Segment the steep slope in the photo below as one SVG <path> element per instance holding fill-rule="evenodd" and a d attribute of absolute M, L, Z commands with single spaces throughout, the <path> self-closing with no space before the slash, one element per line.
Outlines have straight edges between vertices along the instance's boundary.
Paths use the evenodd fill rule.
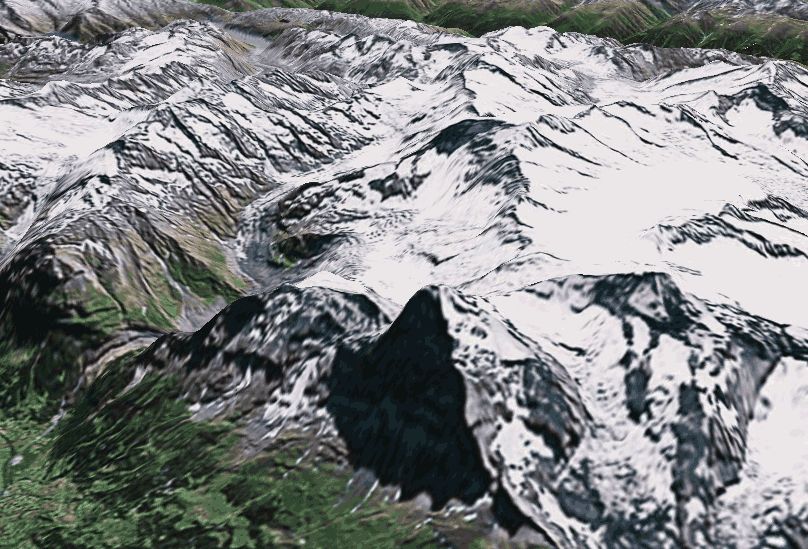
<path fill-rule="evenodd" d="M 633 40 L 647 42 L 666 47 L 689 47 L 724 48 L 740 52 L 794 60 L 805 64 L 808 59 L 808 21 L 767 14 L 741 15 L 733 15 L 725 11 L 713 11 L 690 15 L 679 15 L 671 18 L 656 26 L 640 29 L 636 35 L 632 36 Z"/>
<path fill-rule="evenodd" d="M 238 300 L 194 335 L 166 336 L 136 360 L 136 383 L 145 376 L 169 375 L 181 378 L 181 393 L 199 418 L 244 416 L 252 440 L 266 443 L 296 432 L 318 433 L 307 444 L 343 446 L 347 461 L 358 471 L 367 471 L 404 501 L 420 496 L 431 508 L 488 517 L 516 539 L 560 547 L 727 546 L 765 538 L 788 540 L 784 525 L 804 523 L 808 493 L 797 484 L 782 486 L 787 477 L 743 471 L 750 436 L 759 431 L 789 428 L 774 413 L 753 420 L 770 426 L 752 424 L 753 412 L 767 378 L 807 367 L 808 340 L 797 338 L 782 326 L 721 306 L 712 306 L 681 293 L 666 275 L 645 274 L 555 279 L 487 299 L 465 295 L 447 287 L 428 287 L 415 294 L 385 331 L 376 335 L 389 322 L 367 294 L 321 287 L 283 287 L 272 293 Z M 714 520 L 738 504 L 723 494 L 742 480 L 756 485 L 756 493 L 746 493 L 744 539 Z M 777 458 L 758 451 L 756 470 L 776 466 Z M 777 440 L 784 447 L 801 448 L 799 432 Z M 764 406 L 789 406 L 778 399 Z"/>
<path fill-rule="evenodd" d="M 59 32 L 85 39 L 95 38 L 113 31 L 119 31 L 134 26 L 157 28 L 179 19 L 187 18 L 206 19 L 227 17 L 227 11 L 182 0 L 153 0 L 133 1 L 111 0 L 45 0 L 38 2 L 3 0 L 0 5 L 0 35 L 24 35 Z"/>
<path fill-rule="evenodd" d="M 799 418 L 805 407 L 806 307 L 808 132 L 808 73 L 801 65 L 713 50 L 663 49 L 553 30 L 512 28 L 471 39 L 410 21 L 281 8 L 237 14 L 168 1 L 164 11 L 198 19 L 167 22 L 123 0 L 86 5 L 15 2 L 0 53 L 0 366 L 4 472 L 0 527 L 5 538 L 47 546 L 100 544 L 107 519 L 124 545 L 145 546 L 167 536 L 201 546 L 276 543 L 349 546 L 494 543 L 586 547 L 722 547 L 801 543 L 808 504 L 804 486 L 808 465 Z"/>

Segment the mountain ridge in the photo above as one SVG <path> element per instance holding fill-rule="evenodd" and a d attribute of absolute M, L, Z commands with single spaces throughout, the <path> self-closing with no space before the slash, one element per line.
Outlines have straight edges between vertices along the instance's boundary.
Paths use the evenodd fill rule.
<path fill-rule="evenodd" d="M 207 3 L 240 11 L 273 7 L 305 7 L 366 15 L 420 21 L 478 36 L 512 26 L 531 27 L 545 25 L 562 32 L 578 32 L 617 39 L 625 43 L 642 42 L 664 47 L 724 48 L 746 54 L 781 58 L 805 63 L 806 55 L 808 9 L 801 2 L 672 2 L 640 1 L 526 2 L 519 0 L 500 2 L 445 2 L 427 3 L 389 2 L 269 2 L 265 4 L 232 3 L 202 0 Z"/>

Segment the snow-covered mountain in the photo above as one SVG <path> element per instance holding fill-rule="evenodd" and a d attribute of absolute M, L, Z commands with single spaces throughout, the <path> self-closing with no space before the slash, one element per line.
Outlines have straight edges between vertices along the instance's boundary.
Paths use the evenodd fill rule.
<path fill-rule="evenodd" d="M 185 401 L 199 420 L 224 416 L 245 425 L 254 446 L 268 445 L 287 430 L 314 433 L 313 440 L 337 440 L 352 467 L 369 472 L 401 499 L 425 498 L 429 508 L 484 523 L 498 539 L 572 547 L 804 547 L 808 540 L 808 437 L 802 419 L 808 411 L 808 235 L 808 71 L 800 65 L 711 50 L 661 49 L 551 30 L 511 28 L 474 39 L 419 24 L 307 10 L 274 9 L 235 15 L 177 1 L 95 3 L 0 1 L 0 149 L 0 338 L 45 360 L 28 367 L 43 390 L 61 397 L 83 387 L 114 359 L 151 344 L 137 359 L 134 384 L 147 372 L 170 372 L 182 380 Z"/>

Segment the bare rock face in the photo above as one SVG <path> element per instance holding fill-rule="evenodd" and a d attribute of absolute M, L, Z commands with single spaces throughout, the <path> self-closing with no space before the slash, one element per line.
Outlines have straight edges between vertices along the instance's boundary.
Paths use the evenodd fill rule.
<path fill-rule="evenodd" d="M 808 437 L 801 420 L 808 411 L 808 305 L 803 288 L 808 259 L 806 179 L 808 175 L 808 72 L 800 65 L 708 50 L 668 50 L 537 28 L 509 28 L 473 40 L 414 23 L 304 10 L 273 9 L 233 16 L 215 8 L 176 1 L 0 2 L 0 341 L 0 352 L 22 348 L 33 361 L 7 380 L 0 404 L 11 403 L 31 385 L 66 403 L 116 358 L 136 349 L 134 384 L 148 371 L 174 376 L 195 419 L 227 418 L 245 429 L 255 447 L 270 445 L 286 432 L 304 432 L 339 449 L 347 464 L 401 499 L 422 502 L 429 511 L 465 517 L 506 540 L 563 547 L 801 547 L 808 518 Z"/>

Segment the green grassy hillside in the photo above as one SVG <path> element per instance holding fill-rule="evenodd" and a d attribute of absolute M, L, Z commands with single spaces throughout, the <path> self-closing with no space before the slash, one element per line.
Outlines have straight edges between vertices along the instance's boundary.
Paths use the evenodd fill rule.
<path fill-rule="evenodd" d="M 696 18 L 676 16 L 649 28 L 633 37 L 637 41 L 642 41 L 666 47 L 683 47 L 722 48 L 750 55 L 759 55 L 808 63 L 808 22 L 777 16 L 767 16 L 763 15 L 735 17 L 722 13 L 715 13 Z"/>
<path fill-rule="evenodd" d="M 562 32 L 576 32 L 604 37 L 612 37 L 629 44 L 636 35 L 660 24 L 668 18 L 664 12 L 654 11 L 639 1 L 627 0 L 606 0 L 598 3 L 577 6 L 567 10 L 549 22 L 548 26 Z"/>
<path fill-rule="evenodd" d="M 151 372 L 135 387 L 127 387 L 134 370 L 129 357 L 108 366 L 55 429 L 41 416 L 45 400 L 30 393 L 16 405 L 0 411 L 0 548 L 165 548 L 362 547 L 437 547 L 436 532 L 431 526 L 417 527 L 425 518 L 410 505 L 389 503 L 347 490 L 351 471 L 335 462 L 327 453 L 311 452 L 306 435 L 286 437 L 269 450 L 245 459 L 237 449 L 240 436 L 229 423 L 192 421 L 180 394 L 179 385 L 169 376 Z"/>

